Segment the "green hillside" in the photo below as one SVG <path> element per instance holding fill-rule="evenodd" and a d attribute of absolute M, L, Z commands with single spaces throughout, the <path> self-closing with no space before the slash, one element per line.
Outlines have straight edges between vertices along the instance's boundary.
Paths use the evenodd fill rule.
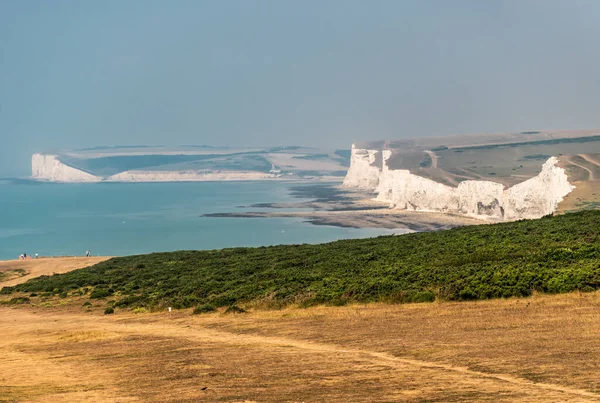
<path fill-rule="evenodd" d="M 29 292 L 54 294 L 77 293 L 87 289 L 91 298 L 109 297 L 118 301 L 117 306 L 143 306 L 157 308 L 168 306 L 183 308 L 204 304 L 219 306 L 265 301 L 272 307 L 294 303 L 304 306 L 315 304 L 339 304 L 374 301 L 401 302 L 431 301 L 435 299 L 458 300 L 528 296 L 534 291 L 557 293 L 579 290 L 590 291 L 600 288 L 600 211 L 585 211 L 534 220 L 465 227 L 445 231 L 332 242 L 327 244 L 240 248 L 206 251 L 184 251 L 115 258 L 91 267 L 64 274 L 37 278 L 17 286 L 4 288 L 0 293 Z"/>

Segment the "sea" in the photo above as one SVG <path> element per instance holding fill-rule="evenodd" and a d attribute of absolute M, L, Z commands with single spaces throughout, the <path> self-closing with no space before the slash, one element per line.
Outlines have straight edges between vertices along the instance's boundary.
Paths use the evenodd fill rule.
<path fill-rule="evenodd" d="M 254 204 L 303 201 L 293 195 L 292 189 L 297 183 L 275 182 L 210 182 L 62 184 L 15 180 L 0 180 L 0 260 L 17 259 L 21 254 L 45 256 L 82 256 L 88 251 L 93 255 L 118 256 L 180 250 L 204 250 L 235 247 L 251 247 L 284 244 L 320 243 L 342 239 L 361 238 L 390 234 L 395 230 L 369 228 L 344 228 L 332 226 L 314 225 L 295 218 L 250 218 L 202 217 L 202 214 L 269 210 L 249 207 Z"/>

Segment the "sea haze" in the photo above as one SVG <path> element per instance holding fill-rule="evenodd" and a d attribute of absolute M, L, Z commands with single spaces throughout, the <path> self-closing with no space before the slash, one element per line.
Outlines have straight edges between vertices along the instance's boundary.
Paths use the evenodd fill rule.
<path fill-rule="evenodd" d="M 186 183 L 114 183 L 92 184 L 37 184 L 5 181 L 0 183 L 0 259 L 13 259 L 24 253 L 43 256 L 82 255 L 89 249 L 93 255 L 129 255 L 162 251 L 210 249 L 240 246 L 256 246 L 280 244 L 317 243 L 348 238 L 368 237 L 392 233 L 394 230 L 376 229 L 359 229 L 312 225 L 296 219 L 278 218 L 206 218 L 199 215 L 210 213 L 245 211 L 247 206 L 258 203 L 283 202 L 294 200 L 290 193 L 291 185 L 280 182 L 208 182 Z"/>

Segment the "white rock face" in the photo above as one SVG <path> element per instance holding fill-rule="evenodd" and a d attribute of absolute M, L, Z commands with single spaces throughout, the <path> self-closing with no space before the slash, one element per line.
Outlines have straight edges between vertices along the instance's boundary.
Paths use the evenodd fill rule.
<path fill-rule="evenodd" d="M 568 178 L 564 170 L 556 165 L 558 161 L 556 157 L 552 157 L 545 162 L 539 175 L 526 181 L 509 188 L 506 194 L 506 208 L 505 217 L 508 219 L 531 218 L 535 218 L 550 214 L 556 211 L 558 204 L 574 187 L 568 182 Z"/>
<path fill-rule="evenodd" d="M 486 216 L 500 218 L 504 217 L 504 186 L 500 183 L 485 181 L 468 180 L 458 184 L 457 191 L 459 202 L 458 208 L 460 213 L 475 216 Z"/>
<path fill-rule="evenodd" d="M 377 161 L 381 156 L 378 150 L 357 149 L 353 143 L 352 147 L 350 167 L 342 185 L 349 187 L 354 187 L 366 190 L 375 190 L 379 183 L 381 168 L 381 161 Z"/>
<path fill-rule="evenodd" d="M 185 181 L 233 181 L 256 180 L 274 179 L 279 176 L 270 173 L 233 171 L 127 171 L 108 177 L 106 181 L 124 182 L 162 182 Z"/>
<path fill-rule="evenodd" d="M 97 182 L 103 179 L 64 164 L 54 155 L 34 154 L 32 157 L 32 177 L 36 179 L 41 179 L 56 182 Z"/>
<path fill-rule="evenodd" d="M 282 177 L 276 174 L 251 171 L 126 171 L 106 178 L 93 175 L 67 165 L 60 161 L 58 155 L 42 154 L 34 154 L 32 157 L 32 178 L 37 179 L 55 182 L 98 182 L 102 181 L 119 182 L 162 182 L 185 181 L 234 181 L 275 179 Z"/>
<path fill-rule="evenodd" d="M 382 151 L 382 161 L 380 166 L 375 165 L 373 156 L 378 151 L 372 150 L 356 149 L 353 144 L 350 168 L 344 181 L 344 186 L 373 190 L 377 195 L 376 200 L 388 202 L 392 208 L 420 211 L 429 211 L 465 214 L 482 218 L 490 218 L 510 220 L 529 218 L 538 218 L 556 211 L 559 202 L 574 188 L 569 182 L 564 170 L 556 165 L 558 160 L 552 156 L 544 165 L 539 175 L 524 182 L 505 190 L 501 183 L 470 180 L 462 182 L 456 188 L 439 183 L 427 178 L 412 174 L 407 170 L 390 170 L 386 162 L 391 156 L 391 151 L 387 150 Z"/>
<path fill-rule="evenodd" d="M 458 200 L 455 189 L 426 178 L 411 174 L 408 170 L 390 170 L 387 166 L 387 161 L 391 156 L 391 151 L 384 149 L 382 168 L 380 174 L 379 184 L 375 190 L 378 194 L 377 200 L 389 202 L 391 207 L 416 211 L 434 211 L 449 212 L 458 210 Z"/>

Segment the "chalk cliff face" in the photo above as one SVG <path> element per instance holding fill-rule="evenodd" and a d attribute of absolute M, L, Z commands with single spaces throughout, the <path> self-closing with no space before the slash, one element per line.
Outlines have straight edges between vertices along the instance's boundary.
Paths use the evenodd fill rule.
<path fill-rule="evenodd" d="M 564 169 L 557 166 L 558 161 L 556 157 L 551 157 L 543 166 L 542 170 L 539 175 L 512 187 L 506 191 L 506 211 L 505 218 L 512 219 L 539 217 L 549 214 L 555 211 L 559 202 L 574 188 L 569 182 Z"/>
<path fill-rule="evenodd" d="M 61 162 L 60 157 L 56 155 L 46 154 L 33 154 L 32 159 L 32 178 L 54 182 L 98 182 L 102 181 L 115 182 L 160 182 L 183 181 L 234 181 L 255 180 L 278 179 L 281 175 L 256 171 L 198 170 L 164 171 L 148 171 L 134 170 L 126 171 L 107 177 L 94 175 Z"/>
<path fill-rule="evenodd" d="M 388 202 L 392 208 L 420 211 L 428 211 L 457 213 L 486 218 L 513 220 L 527 218 L 538 218 L 555 211 L 559 202 L 573 189 L 564 170 L 556 165 L 558 160 L 552 156 L 544 165 L 539 175 L 506 190 L 500 182 L 468 180 L 462 182 L 456 187 L 451 187 L 411 173 L 405 169 L 394 170 L 387 167 L 387 161 L 391 156 L 392 152 L 388 150 L 381 151 L 381 165 L 377 166 L 373 157 L 379 151 L 358 149 L 353 146 L 350 168 L 344 181 L 344 186 L 373 190 L 377 195 L 376 200 Z"/>
<path fill-rule="evenodd" d="M 127 171 L 108 177 L 106 181 L 124 182 L 147 182 L 196 181 L 233 181 L 256 180 L 273 179 L 277 177 L 275 174 L 256 172 L 230 171 L 209 171 L 205 172 L 199 171 Z"/>
<path fill-rule="evenodd" d="M 354 187 L 367 190 L 373 190 L 378 186 L 380 177 L 381 167 L 381 152 L 377 150 L 357 149 L 353 143 L 352 147 L 350 167 L 343 183 L 346 187 Z"/>
<path fill-rule="evenodd" d="M 34 154 L 32 157 L 32 178 L 46 180 L 56 182 L 96 182 L 103 179 L 88 173 L 69 166 L 63 163 L 54 155 Z"/>

